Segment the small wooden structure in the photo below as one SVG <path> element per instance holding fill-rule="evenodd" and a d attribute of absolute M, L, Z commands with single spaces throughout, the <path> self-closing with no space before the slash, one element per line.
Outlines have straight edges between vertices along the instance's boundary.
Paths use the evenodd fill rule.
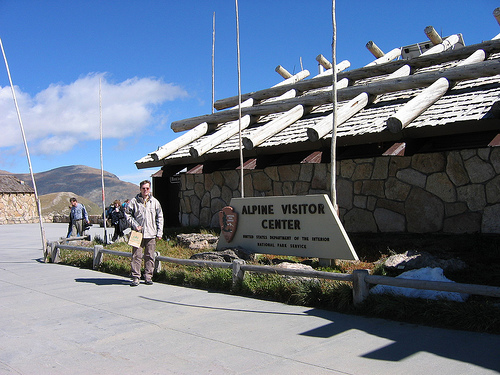
<path fill-rule="evenodd" d="M 365 67 L 349 70 L 351 64 L 345 60 L 336 66 L 338 87 L 337 174 L 336 179 L 340 217 L 347 232 L 450 233 L 500 233 L 500 147 L 500 67 L 500 35 L 479 44 L 465 46 L 461 33 L 441 38 L 432 27 L 426 27 L 429 41 L 396 48 L 385 53 L 372 41 L 366 45 L 376 59 Z M 241 95 L 243 101 L 252 99 L 251 104 L 241 108 L 244 124 L 242 133 L 245 176 L 245 196 L 264 196 L 322 194 L 329 192 L 332 111 L 331 96 L 332 66 L 324 56 L 319 55 L 320 73 L 312 78 L 304 71 L 292 76 L 282 66 L 276 69 L 286 79 L 273 87 Z M 167 207 L 179 207 L 178 220 L 181 225 L 218 226 L 217 212 L 238 194 L 239 142 L 233 129 L 238 121 L 238 96 L 217 100 L 214 105 L 217 112 L 172 122 L 171 127 L 176 132 L 187 131 L 184 135 L 136 161 L 137 168 L 160 167 L 162 177 L 155 181 L 156 187 L 169 190 L 169 181 L 176 183 L 177 202 L 159 200 Z M 155 190 L 155 194 L 167 196 L 167 192 Z"/>

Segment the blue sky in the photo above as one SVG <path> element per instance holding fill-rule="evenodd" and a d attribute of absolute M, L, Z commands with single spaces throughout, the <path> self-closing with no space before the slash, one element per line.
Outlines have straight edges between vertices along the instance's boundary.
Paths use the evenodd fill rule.
<path fill-rule="evenodd" d="M 104 169 L 124 180 L 135 183 L 154 173 L 156 169 L 138 170 L 133 163 L 179 135 L 170 130 L 171 122 L 211 112 L 212 84 L 212 21 L 214 11 L 216 16 L 215 71 L 215 99 L 237 95 L 235 0 L 135 0 L 106 1 L 98 0 L 0 0 L 0 34 L 8 60 L 26 134 L 34 172 L 40 172 L 63 166 L 81 164 L 100 169 L 99 140 L 99 79 L 101 83 L 103 127 Z M 337 61 L 350 60 L 351 69 L 362 67 L 374 59 L 364 45 L 372 39 L 385 53 L 394 48 L 427 40 L 423 29 L 430 24 L 444 36 L 462 32 L 466 45 L 482 42 L 500 33 L 500 26 L 491 13 L 500 5 L 494 0 L 416 1 L 379 0 L 375 1 L 337 0 Z M 292 73 L 299 71 L 301 64 L 315 76 L 318 71 L 315 56 L 322 54 L 331 60 L 332 25 L 330 0 L 239 0 L 242 92 L 249 92 L 269 87 L 281 81 L 274 68 L 280 64 Z M 3 57 L 0 66 L 0 124 L 3 135 L 0 139 L 0 169 L 15 173 L 29 173 L 29 171 Z"/>

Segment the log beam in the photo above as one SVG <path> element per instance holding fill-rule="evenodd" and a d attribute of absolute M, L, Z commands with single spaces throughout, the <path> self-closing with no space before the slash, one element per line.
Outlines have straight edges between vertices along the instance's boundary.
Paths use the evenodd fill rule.
<path fill-rule="evenodd" d="M 488 61 L 469 65 L 450 68 L 444 71 L 435 71 L 406 77 L 389 79 L 361 85 L 345 87 L 337 92 L 339 101 L 349 100 L 363 92 L 372 95 L 378 95 L 386 93 L 418 88 L 426 87 L 430 85 L 440 78 L 443 77 L 455 82 L 483 77 L 493 76 L 500 74 L 500 60 L 490 60 Z M 272 113 L 284 112 L 299 104 L 306 106 L 314 106 L 331 103 L 331 90 L 325 90 L 294 98 L 285 100 L 259 104 L 242 110 L 244 114 L 255 115 L 266 115 Z M 170 127 L 176 132 L 187 130 L 203 122 L 214 123 L 221 123 L 233 120 L 238 118 L 238 109 L 233 109 L 173 122 Z"/>
<path fill-rule="evenodd" d="M 275 69 L 275 71 L 279 74 L 285 79 L 291 78 L 292 76 L 292 74 L 288 72 L 285 68 L 280 65 L 278 65 Z"/>
<path fill-rule="evenodd" d="M 263 126 L 258 130 L 251 134 L 241 139 L 246 150 L 251 150 L 261 144 L 266 140 L 278 133 L 304 116 L 305 110 L 303 105 L 297 105 L 288 111 L 282 114 L 278 117 L 267 124 Z"/>
<path fill-rule="evenodd" d="M 383 56 L 384 56 L 384 54 L 382 50 L 372 41 L 370 41 L 366 44 L 366 48 L 372 53 L 375 58 L 379 58 Z"/>
<path fill-rule="evenodd" d="M 408 60 L 397 60 L 389 62 L 385 64 L 368 66 L 345 72 L 338 73 L 338 80 L 345 78 L 354 81 L 389 74 L 395 71 L 404 65 L 408 65 L 413 69 L 423 68 L 442 63 L 466 58 L 478 49 L 482 49 L 488 54 L 500 52 L 500 33 L 499 38 L 481 43 L 460 48 L 446 51 L 439 54 L 427 56 L 422 55 Z M 261 100 L 277 96 L 293 88 L 303 92 L 315 89 L 322 87 L 331 86 L 332 79 L 331 74 L 321 74 L 310 79 L 301 81 L 291 84 L 285 84 L 280 87 L 269 88 L 241 95 L 243 99 L 251 97 L 257 100 Z M 214 107 L 219 110 L 228 108 L 238 103 L 238 96 L 217 100 Z"/>
<path fill-rule="evenodd" d="M 400 48 L 396 48 L 381 56 L 381 57 L 366 65 L 366 67 L 383 64 L 387 63 L 401 56 L 401 50 Z"/>
<path fill-rule="evenodd" d="M 404 105 L 392 116 L 387 119 L 386 124 L 390 132 L 397 133 L 407 126 L 444 95 L 454 84 L 449 82 L 448 78 L 441 77 Z M 471 64 L 475 64 L 484 60 L 486 56 L 484 50 L 479 50 L 457 65 L 457 67 L 463 67 Z"/>
<path fill-rule="evenodd" d="M 219 130 L 215 133 L 209 136 L 204 139 L 198 144 L 192 147 L 191 147 L 189 151 L 192 157 L 197 158 L 199 157 L 228 139 L 239 132 L 239 120 L 235 120 L 225 125 L 225 128 Z M 241 129 L 247 128 L 251 121 L 250 120 L 250 115 L 246 115 L 241 118 Z"/>
<path fill-rule="evenodd" d="M 427 26 L 424 30 L 425 33 L 431 42 L 435 45 L 441 44 L 443 41 L 441 37 L 436 31 L 433 26 Z"/>
<path fill-rule="evenodd" d="M 454 45 L 460 41 L 460 37 L 456 34 L 454 34 L 445 39 L 443 42 L 431 48 L 422 54 L 422 56 L 426 56 L 443 52 L 444 51 L 451 49 Z"/>
<path fill-rule="evenodd" d="M 500 26 L 500 7 L 499 7 L 495 9 L 494 8 L 493 14 L 495 18 L 499 24 Z"/>
<path fill-rule="evenodd" d="M 324 67 L 324 68 L 328 70 L 328 69 L 332 69 L 332 64 L 321 54 L 319 54 L 316 58 L 316 59 L 320 65 Z"/>

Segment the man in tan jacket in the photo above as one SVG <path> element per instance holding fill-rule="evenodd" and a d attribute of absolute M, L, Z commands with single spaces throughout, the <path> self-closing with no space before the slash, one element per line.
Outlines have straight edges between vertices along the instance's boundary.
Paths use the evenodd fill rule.
<path fill-rule="evenodd" d="M 158 200 L 151 195 L 151 182 L 147 180 L 140 182 L 140 193 L 131 200 L 125 212 L 128 224 L 134 230 L 142 233 L 143 237 L 140 247 L 133 247 L 131 264 L 132 274 L 132 279 L 131 286 L 138 286 L 141 275 L 141 268 L 143 256 L 145 270 L 144 275 L 145 285 L 153 285 L 152 278 L 154 268 L 156 244 L 156 239 L 161 239 L 163 232 L 163 214 L 161 206 Z"/>

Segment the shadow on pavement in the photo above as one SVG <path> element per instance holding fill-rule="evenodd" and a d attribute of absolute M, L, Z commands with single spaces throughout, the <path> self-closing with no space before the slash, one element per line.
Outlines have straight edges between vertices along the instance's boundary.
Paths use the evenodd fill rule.
<path fill-rule="evenodd" d="M 91 283 L 95 284 L 99 286 L 116 285 L 130 285 L 130 280 L 119 279 L 109 278 L 79 278 L 75 279 L 76 282 L 87 283 Z"/>

